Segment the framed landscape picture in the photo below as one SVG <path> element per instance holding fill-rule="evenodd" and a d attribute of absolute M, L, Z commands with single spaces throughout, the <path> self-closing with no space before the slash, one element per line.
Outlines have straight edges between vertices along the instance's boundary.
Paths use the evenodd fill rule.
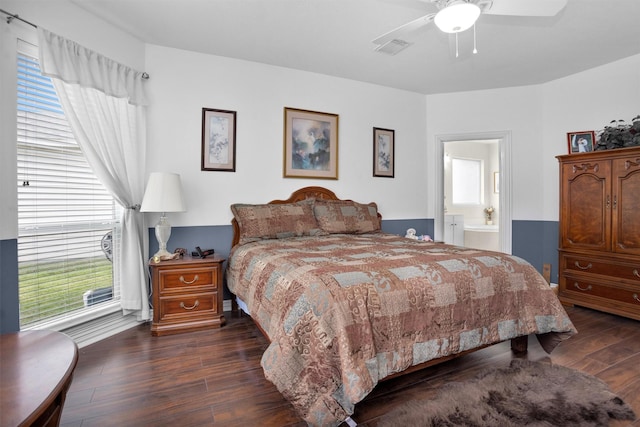
<path fill-rule="evenodd" d="M 588 152 L 594 151 L 595 145 L 595 131 L 582 131 L 580 132 L 571 132 L 567 134 L 568 148 L 568 152 L 571 154 L 575 153 Z"/>
<path fill-rule="evenodd" d="M 339 116 L 335 114 L 304 110 L 285 107 L 284 112 L 284 160 L 283 177 L 299 178 L 338 179 L 338 122 Z"/>
<path fill-rule="evenodd" d="M 235 172 L 236 164 L 236 111 L 202 108 L 202 145 L 201 170 L 206 171 L 224 171 Z"/>
<path fill-rule="evenodd" d="M 377 128 L 373 127 L 373 177 L 394 177 L 394 159 L 395 134 L 394 130 L 388 129 Z"/>

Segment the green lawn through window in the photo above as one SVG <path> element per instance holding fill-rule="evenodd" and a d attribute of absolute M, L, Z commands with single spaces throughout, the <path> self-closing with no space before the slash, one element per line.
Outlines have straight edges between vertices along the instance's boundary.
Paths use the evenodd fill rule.
<path fill-rule="evenodd" d="M 104 257 L 96 257 L 56 262 L 41 263 L 31 262 L 24 262 L 19 265 L 19 280 L 20 320 L 21 326 L 29 325 L 44 320 L 49 319 L 64 313 L 84 307 L 83 295 L 86 291 L 112 287 L 113 280 L 112 263 Z"/>

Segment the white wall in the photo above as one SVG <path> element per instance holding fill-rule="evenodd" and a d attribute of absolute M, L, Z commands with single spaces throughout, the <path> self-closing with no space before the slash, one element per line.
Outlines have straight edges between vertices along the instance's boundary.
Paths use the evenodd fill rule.
<path fill-rule="evenodd" d="M 363 201 L 376 200 L 386 219 L 431 218 L 435 217 L 434 188 L 435 142 L 436 135 L 510 131 L 512 136 L 513 178 L 513 219 L 557 221 L 558 195 L 556 155 L 566 153 L 566 132 L 601 128 L 612 119 L 630 119 L 640 113 L 640 55 L 629 58 L 543 85 L 426 96 L 327 76 L 155 46 L 146 46 L 138 40 L 94 17 L 67 0 L 0 0 L 2 8 L 130 66 L 151 73 L 148 86 L 151 103 L 148 116 L 149 146 L 147 171 L 171 170 L 182 174 L 190 210 L 183 214 L 171 214 L 174 225 L 227 225 L 230 219 L 229 204 L 240 201 L 258 203 L 286 196 L 294 189 L 308 185 L 321 185 L 333 189 L 340 196 Z M 285 106 L 340 114 L 339 180 L 282 179 L 283 110 Z M 238 111 L 237 172 L 200 172 L 201 111 L 203 107 Z M 0 168 L 3 172 L 0 199 L 4 202 L 16 199 L 11 179 L 16 174 L 12 140 L 4 130 L 13 128 L 15 101 L 4 95 L 13 89 L 3 81 L 0 114 Z M 373 126 L 396 129 L 396 179 L 372 178 L 372 130 Z M 0 239 L 15 238 L 15 205 L 3 202 Z M 4 24 L 3 28 L 25 24 Z M 3 67 L 7 65 L 3 51 Z"/>
<path fill-rule="evenodd" d="M 305 186 L 319 185 L 332 189 L 338 196 L 363 202 L 376 201 L 385 219 L 424 218 L 428 202 L 423 189 L 429 174 L 423 163 L 427 157 L 425 120 L 426 112 L 425 99 L 423 95 L 323 75 L 157 46 L 146 46 L 146 69 L 150 73 L 149 90 L 151 105 L 148 112 L 148 147 L 147 171 L 169 171 L 180 173 L 186 193 L 188 212 L 181 214 L 171 214 L 172 225 L 229 225 L 232 216 L 229 206 L 235 202 L 262 203 L 287 197 L 293 190 Z M 283 121 L 284 107 L 297 108 L 339 114 L 339 180 L 328 180 L 283 178 Z M 237 111 L 237 132 L 236 173 L 200 171 L 202 107 Z M 372 173 L 373 127 L 395 129 L 395 179 L 374 177 Z"/>
<path fill-rule="evenodd" d="M 512 198 L 513 212 L 512 219 L 537 219 L 542 217 L 541 206 L 536 205 L 536 201 L 542 199 L 544 191 L 540 184 L 542 173 L 538 166 L 542 163 L 542 153 L 539 148 L 543 126 L 540 115 L 542 103 L 540 86 L 529 86 L 495 90 L 489 90 L 427 96 L 427 119 L 429 154 L 429 167 L 434 171 L 436 162 L 443 161 L 436 158 L 436 136 L 451 134 L 479 134 L 487 132 L 511 131 L 512 143 L 512 180 L 514 189 Z M 427 217 L 435 217 L 435 206 L 430 205 Z M 436 179 L 431 179 L 430 194 L 436 194 L 432 183 Z"/>
<path fill-rule="evenodd" d="M 632 57 L 545 84 L 533 86 L 435 95 L 427 95 L 427 134 L 429 158 L 428 168 L 433 169 L 436 161 L 442 160 L 435 158 L 435 139 L 438 135 L 508 131 L 512 132 L 512 157 L 513 219 L 558 221 L 558 164 L 554 156 L 567 153 L 567 132 L 601 129 L 613 119 L 624 119 L 628 121 L 640 113 L 640 54 Z M 435 206 L 431 203 L 426 217 L 435 217 Z M 435 194 L 435 188 L 430 184 L 429 195 Z"/>
<path fill-rule="evenodd" d="M 640 114 L 640 54 L 590 70 L 551 82 L 543 86 L 544 107 L 542 111 L 544 150 L 543 162 L 540 167 L 546 171 L 543 184 L 548 190 L 547 195 L 543 201 L 545 219 L 558 220 L 559 204 L 559 169 L 555 156 L 568 153 L 567 132 L 587 130 L 600 130 L 612 120 L 623 119 L 628 122 L 634 117 Z"/>

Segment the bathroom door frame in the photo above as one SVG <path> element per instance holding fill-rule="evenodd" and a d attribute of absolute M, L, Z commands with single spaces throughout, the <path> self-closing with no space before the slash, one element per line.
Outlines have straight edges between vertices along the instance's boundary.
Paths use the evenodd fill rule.
<path fill-rule="evenodd" d="M 435 188 L 436 192 L 436 203 L 434 227 L 434 236 L 436 240 L 443 240 L 444 234 L 444 148 L 445 142 L 484 140 L 498 140 L 500 180 L 499 181 L 499 201 L 500 211 L 498 216 L 500 248 L 501 252 L 511 254 L 512 248 L 512 196 L 511 147 L 511 131 L 497 131 L 478 133 L 436 135 L 436 176 Z"/>

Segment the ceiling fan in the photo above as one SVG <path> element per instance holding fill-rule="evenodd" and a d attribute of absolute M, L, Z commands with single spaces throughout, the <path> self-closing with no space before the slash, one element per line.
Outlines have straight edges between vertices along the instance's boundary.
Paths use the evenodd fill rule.
<path fill-rule="evenodd" d="M 394 29 L 371 41 L 378 46 L 374 50 L 394 55 L 412 44 L 407 39 L 410 34 L 419 29 L 428 25 L 433 21 L 440 30 L 446 33 L 456 34 L 467 30 L 473 26 L 481 14 L 534 17 L 547 17 L 554 16 L 566 6 L 567 0 L 420 0 L 435 7 L 434 11 Z"/>

